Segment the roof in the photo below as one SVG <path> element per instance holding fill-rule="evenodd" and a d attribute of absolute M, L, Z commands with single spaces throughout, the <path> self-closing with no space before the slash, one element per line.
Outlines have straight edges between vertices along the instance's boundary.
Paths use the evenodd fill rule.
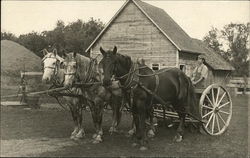
<path fill-rule="evenodd" d="M 140 0 L 127 0 L 124 4 L 118 11 L 96 38 L 90 45 L 86 50 L 86 52 L 94 45 L 105 31 L 110 26 L 112 22 L 122 11 L 125 8 L 129 2 L 133 2 L 143 13 L 163 34 L 167 38 L 176 46 L 179 51 L 189 52 L 194 53 L 198 53 L 198 54 L 202 53 L 202 49 L 194 42 L 193 42 L 191 38 L 163 9 L 154 6 L 147 3 L 143 2 Z"/>
<path fill-rule="evenodd" d="M 196 39 L 192 39 L 194 43 L 200 44 L 199 45 L 203 50 L 205 57 L 206 63 L 210 66 L 215 70 L 235 70 L 235 68 L 228 62 L 218 53 L 217 53 L 209 48 L 207 46 L 203 41 Z"/>

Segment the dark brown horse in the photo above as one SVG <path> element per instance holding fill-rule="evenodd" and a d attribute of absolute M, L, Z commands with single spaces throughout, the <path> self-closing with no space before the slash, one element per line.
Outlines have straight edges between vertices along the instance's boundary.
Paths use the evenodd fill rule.
<path fill-rule="evenodd" d="M 93 137 L 94 139 L 94 143 L 102 142 L 102 137 L 103 133 L 102 126 L 102 122 L 103 112 L 105 104 L 111 105 L 113 112 L 113 121 L 110 130 L 111 133 L 116 131 L 121 119 L 121 101 L 122 96 L 116 93 L 122 93 L 117 89 L 113 89 L 109 90 L 104 88 L 101 82 L 102 78 L 102 74 L 100 73 L 98 65 L 96 60 L 74 53 L 65 54 L 64 66 L 65 72 L 65 76 L 64 87 L 74 87 L 77 83 L 81 83 L 80 87 L 83 93 L 83 96 L 87 101 L 91 111 L 94 124 L 96 131 Z M 113 95 L 115 92 L 116 96 Z"/>
<path fill-rule="evenodd" d="M 101 47 L 100 50 L 103 55 L 101 62 L 103 66 L 104 74 L 104 82 L 105 86 L 109 86 L 111 78 L 113 75 L 121 81 L 122 87 L 132 87 L 133 96 L 131 95 L 133 101 L 132 104 L 132 111 L 136 127 L 136 136 L 139 141 L 141 146 L 140 150 L 144 150 L 148 148 L 145 147 L 146 137 L 146 125 L 145 120 L 152 117 L 153 104 L 162 104 L 162 99 L 166 105 L 164 106 L 172 106 L 178 114 L 180 119 L 180 123 L 177 130 L 177 134 L 174 139 L 178 142 L 182 141 L 183 134 L 183 130 L 186 114 L 191 114 L 199 119 L 198 108 L 198 103 L 195 98 L 194 88 L 191 83 L 190 79 L 180 70 L 176 68 L 167 69 L 163 69 L 158 71 L 153 72 L 149 67 L 140 64 L 136 66 L 129 56 L 122 55 L 116 52 L 118 48 L 114 47 L 113 51 L 109 51 L 105 52 Z M 156 93 L 158 99 L 151 94 Z"/>

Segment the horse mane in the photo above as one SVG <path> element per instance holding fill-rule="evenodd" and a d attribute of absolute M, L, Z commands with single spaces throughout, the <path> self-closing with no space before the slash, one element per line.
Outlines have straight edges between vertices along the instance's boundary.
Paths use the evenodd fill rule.
<path fill-rule="evenodd" d="M 87 73 L 89 68 L 90 62 L 91 61 L 90 58 L 84 56 L 79 54 L 78 55 L 77 53 L 75 58 L 77 63 L 77 74 L 79 77 L 81 81 L 85 79 L 87 77 Z M 73 56 L 73 53 L 70 53 L 71 56 Z"/>
<path fill-rule="evenodd" d="M 56 57 L 56 59 L 60 61 L 60 63 L 64 61 L 64 59 L 57 54 Z"/>
<path fill-rule="evenodd" d="M 132 64 L 132 60 L 130 56 L 124 55 L 117 53 L 116 56 L 116 58 L 119 64 L 121 64 L 121 65 L 126 67 L 129 68 L 130 68 L 131 64 Z"/>

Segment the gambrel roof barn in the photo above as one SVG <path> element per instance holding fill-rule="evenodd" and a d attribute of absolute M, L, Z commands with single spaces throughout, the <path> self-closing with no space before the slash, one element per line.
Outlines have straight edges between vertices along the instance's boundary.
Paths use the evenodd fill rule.
<path fill-rule="evenodd" d="M 148 66 L 154 68 L 155 66 L 159 68 L 168 67 L 182 67 L 184 66 L 191 71 L 195 64 L 196 58 L 199 54 L 205 54 L 207 63 L 213 75 L 212 80 L 216 81 L 217 72 L 221 78 L 231 72 L 234 68 L 218 54 L 207 48 L 201 41 L 191 38 L 168 14 L 162 9 L 151 5 L 140 0 L 127 0 L 109 22 L 106 26 L 90 45 L 86 51 L 93 57 L 100 53 L 99 49 L 101 45 L 105 49 L 112 49 L 116 45 L 118 49 L 119 53 L 128 55 L 134 58 L 144 58 Z"/>

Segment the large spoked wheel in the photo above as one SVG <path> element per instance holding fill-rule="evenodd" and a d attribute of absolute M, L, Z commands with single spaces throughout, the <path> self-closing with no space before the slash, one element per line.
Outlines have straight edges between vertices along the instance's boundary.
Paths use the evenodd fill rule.
<path fill-rule="evenodd" d="M 203 123 L 203 128 L 207 134 L 212 135 L 220 135 L 224 133 L 229 125 L 232 115 L 232 101 L 230 95 L 226 90 L 225 88 L 217 84 L 212 84 L 205 89 L 201 96 L 199 104 L 200 108 L 200 112 Z"/>

